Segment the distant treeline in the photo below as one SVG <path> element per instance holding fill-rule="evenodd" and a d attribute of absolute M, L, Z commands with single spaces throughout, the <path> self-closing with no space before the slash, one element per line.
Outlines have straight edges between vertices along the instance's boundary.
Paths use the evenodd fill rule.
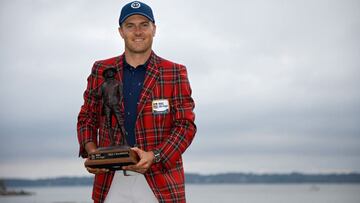
<path fill-rule="evenodd" d="M 360 183 L 360 173 L 322 174 L 307 174 L 299 173 L 277 174 L 265 174 L 243 173 L 228 173 L 209 175 L 203 175 L 191 173 L 187 173 L 186 176 L 186 184 L 220 184 L 224 183 L 237 184 L 245 184 L 264 183 L 268 184 L 275 183 L 273 184 L 290 183 Z M 71 186 L 92 185 L 93 181 L 93 177 L 60 177 L 56 178 L 51 178 L 31 180 L 32 179 L 11 179 L 7 178 L 1 179 L 7 187 L 22 187 L 45 186 Z"/>
<path fill-rule="evenodd" d="M 306 174 L 300 173 L 278 174 L 265 174 L 243 173 L 223 173 L 225 174 L 207 175 L 191 174 L 187 174 L 186 178 L 188 183 L 207 184 L 217 183 L 215 184 L 223 183 L 244 183 L 281 183 L 360 183 L 360 173 L 336 174 Z"/>

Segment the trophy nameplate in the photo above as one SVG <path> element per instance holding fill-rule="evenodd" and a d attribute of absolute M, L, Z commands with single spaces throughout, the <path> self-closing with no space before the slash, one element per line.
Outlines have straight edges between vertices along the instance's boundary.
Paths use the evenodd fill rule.
<path fill-rule="evenodd" d="M 124 166 L 136 164 L 140 159 L 135 151 L 131 150 L 131 147 L 127 143 L 125 136 L 126 135 L 125 130 L 123 125 L 124 121 L 120 107 L 119 103 L 120 104 L 123 98 L 122 91 L 122 84 L 115 79 L 116 69 L 114 68 L 109 68 L 103 71 L 103 76 L 105 80 L 101 86 L 99 90 L 98 96 L 102 98 L 103 106 L 102 110 L 105 117 L 105 128 L 108 132 L 110 143 L 110 147 L 101 147 L 96 149 L 96 151 L 88 154 L 88 158 L 85 162 L 85 167 L 96 168 L 103 168 L 111 170 L 121 170 L 123 165 Z M 114 130 L 112 129 L 111 122 L 112 116 L 115 116 L 117 122 L 116 123 L 121 131 L 121 138 L 122 144 L 118 145 L 115 144 Z"/>
<path fill-rule="evenodd" d="M 96 152 L 92 153 L 89 154 L 89 158 L 85 161 L 85 165 L 86 167 L 95 168 L 105 168 L 111 170 L 121 170 L 122 165 L 123 166 L 135 164 L 137 163 L 139 159 L 136 153 L 127 146 L 122 145 L 124 146 L 118 146 L 108 147 L 98 148 Z"/>

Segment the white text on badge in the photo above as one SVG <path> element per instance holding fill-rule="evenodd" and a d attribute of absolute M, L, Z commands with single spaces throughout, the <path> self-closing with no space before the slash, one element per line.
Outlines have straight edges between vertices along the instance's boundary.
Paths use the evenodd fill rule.
<path fill-rule="evenodd" d="M 169 107 L 170 109 L 169 102 L 167 99 L 160 99 L 158 100 L 153 100 L 152 103 L 152 112 L 155 114 L 165 114 L 169 112 Z"/>

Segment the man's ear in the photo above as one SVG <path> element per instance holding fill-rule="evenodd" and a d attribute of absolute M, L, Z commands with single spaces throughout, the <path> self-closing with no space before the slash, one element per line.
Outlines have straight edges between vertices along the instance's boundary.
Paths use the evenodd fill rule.
<path fill-rule="evenodd" d="M 156 26 L 157 25 L 153 24 L 154 27 L 153 32 L 153 37 L 155 37 L 156 31 Z"/>
<path fill-rule="evenodd" d="M 124 36 L 121 26 L 118 28 L 119 33 L 122 38 L 124 38 Z"/>

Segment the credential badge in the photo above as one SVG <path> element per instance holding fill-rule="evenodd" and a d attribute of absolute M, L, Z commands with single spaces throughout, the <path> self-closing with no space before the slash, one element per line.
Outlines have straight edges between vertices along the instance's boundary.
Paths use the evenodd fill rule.
<path fill-rule="evenodd" d="M 169 103 L 170 102 L 166 99 L 160 99 L 158 100 L 153 100 L 152 103 L 152 110 L 153 114 L 164 114 L 168 113 L 170 108 Z"/>

